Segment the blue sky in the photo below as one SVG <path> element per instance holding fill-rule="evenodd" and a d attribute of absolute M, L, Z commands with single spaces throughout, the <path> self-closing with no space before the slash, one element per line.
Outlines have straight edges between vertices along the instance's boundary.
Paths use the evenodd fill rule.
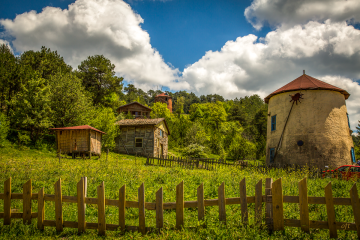
<path fill-rule="evenodd" d="M 356 125 L 360 115 L 360 87 L 358 81 L 360 77 L 360 1 L 318 0 L 248 0 L 244 1 L 186 0 L 129 0 L 125 2 L 121 0 L 29 1 L 13 0 L 3 4 L 0 10 L 0 43 L 9 44 L 16 54 L 31 50 L 38 50 L 43 46 L 56 50 L 67 62 L 75 68 L 90 55 L 102 54 L 114 63 L 116 73 L 130 83 L 145 90 L 162 86 L 173 91 L 184 90 L 200 95 L 217 93 L 228 99 L 255 94 L 264 97 L 302 74 L 303 69 L 311 76 L 347 90 L 352 96 L 346 101 L 352 127 Z"/>

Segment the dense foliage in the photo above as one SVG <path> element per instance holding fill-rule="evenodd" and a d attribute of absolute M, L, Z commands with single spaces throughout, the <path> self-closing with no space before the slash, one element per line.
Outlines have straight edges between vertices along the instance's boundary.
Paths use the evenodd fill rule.
<path fill-rule="evenodd" d="M 173 99 L 173 114 L 168 110 L 165 104 L 154 103 L 155 97 L 163 91 L 157 90 L 150 90 L 146 92 L 130 84 L 123 87 L 123 78 L 115 76 L 115 65 L 103 55 L 90 56 L 86 59 L 75 69 L 66 64 L 63 59 L 57 52 L 44 47 L 37 51 L 27 51 L 16 57 L 4 43 L 0 48 L 0 111 L 2 115 L 3 129 L 10 129 L 9 139 L 21 145 L 42 146 L 55 141 L 49 137 L 49 128 L 82 125 L 90 125 L 107 133 L 103 139 L 103 145 L 111 149 L 115 146 L 114 139 L 118 133 L 118 129 L 113 124 L 119 119 L 132 118 L 131 114 L 125 114 L 118 116 L 116 109 L 120 106 L 135 101 L 152 108 L 151 118 L 165 117 L 171 132 L 169 142 L 170 148 L 176 149 L 187 156 L 206 156 L 210 154 L 214 154 L 233 159 L 261 159 L 265 157 L 267 110 L 267 106 L 259 96 L 255 95 L 233 100 L 227 100 L 222 96 L 216 94 L 196 96 L 195 94 L 184 91 L 174 92 L 167 92 Z M 7 130 L 1 130 L 0 140 L 6 138 Z"/>

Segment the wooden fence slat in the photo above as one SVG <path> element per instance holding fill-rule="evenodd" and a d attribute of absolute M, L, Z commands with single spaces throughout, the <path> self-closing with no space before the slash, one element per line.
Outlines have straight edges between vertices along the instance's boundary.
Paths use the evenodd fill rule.
<path fill-rule="evenodd" d="M 176 188 L 176 228 L 180 230 L 184 225 L 184 181 L 183 181 L 177 185 Z"/>
<path fill-rule="evenodd" d="M 225 193 L 225 184 L 224 182 L 219 186 L 218 190 L 218 194 L 219 208 L 219 221 L 226 223 L 226 209 L 225 204 L 226 206 Z"/>
<path fill-rule="evenodd" d="M 280 230 L 284 230 L 284 225 L 283 206 L 283 201 L 282 182 L 282 178 L 277 179 L 274 183 L 273 181 L 272 187 L 273 215 L 273 223 L 274 229 L 275 231 Z"/>
<path fill-rule="evenodd" d="M 39 190 L 38 195 L 38 214 L 37 218 L 38 218 L 37 226 L 39 230 L 44 230 L 44 225 L 45 213 L 45 209 L 44 192 L 44 188 L 43 188 Z"/>
<path fill-rule="evenodd" d="M 273 226 L 272 221 L 272 203 L 268 203 L 268 202 L 266 203 L 265 214 L 266 224 L 269 230 L 271 230 Z M 271 189 L 272 185 L 272 178 L 266 178 L 265 187 L 265 195 L 267 199 L 267 196 L 272 195 Z"/>
<path fill-rule="evenodd" d="M 10 178 L 4 182 L 4 225 L 10 225 L 11 223 L 11 178 Z"/>
<path fill-rule="evenodd" d="M 157 191 L 156 196 L 156 227 L 159 229 L 163 228 L 163 189 L 162 187 Z"/>
<path fill-rule="evenodd" d="M 31 205 L 32 189 L 32 185 L 31 180 L 30 178 L 23 186 L 23 223 L 27 225 L 31 224 L 31 216 L 32 210 Z"/>
<path fill-rule="evenodd" d="M 327 213 L 328 221 L 328 225 L 330 234 L 330 238 L 337 238 L 337 230 L 336 226 L 335 213 L 333 199 L 332 189 L 331 182 L 329 182 L 327 186 L 325 188 L 325 196 Z"/>
<path fill-rule="evenodd" d="M 198 217 L 198 221 L 203 221 L 204 219 L 205 212 L 204 197 L 204 191 L 203 182 L 197 189 L 197 199 Z"/>
<path fill-rule="evenodd" d="M 124 185 L 120 188 L 119 193 L 119 223 L 120 229 L 121 231 L 125 231 L 125 214 L 126 196 L 126 185 Z"/>
<path fill-rule="evenodd" d="M 246 224 L 248 221 L 248 212 L 247 205 L 246 188 L 246 181 L 244 177 L 243 179 L 240 183 L 240 194 L 241 212 L 242 222 Z"/>
<path fill-rule="evenodd" d="M 256 184 L 255 191 L 255 219 L 257 223 L 261 223 L 262 217 L 262 180 L 258 180 L 260 181 Z"/>
<path fill-rule="evenodd" d="M 85 213 L 85 205 L 84 186 L 84 181 L 82 178 L 77 184 L 77 197 L 78 215 L 78 232 L 80 233 L 84 232 L 86 228 Z"/>
<path fill-rule="evenodd" d="M 307 179 L 305 178 L 300 181 L 299 182 L 298 186 L 299 190 L 299 200 L 300 216 L 301 230 L 307 233 L 309 233 L 310 227 L 309 215 L 308 202 L 308 196 L 307 183 Z"/>
<path fill-rule="evenodd" d="M 356 224 L 358 238 L 360 239 L 360 205 L 358 193 L 356 186 L 356 183 L 354 183 L 354 184 L 350 191 L 350 195 L 351 199 L 353 212 L 355 220 L 355 226 Z"/>
<path fill-rule="evenodd" d="M 98 207 L 98 234 L 101 235 L 105 235 L 106 233 L 106 228 L 105 203 L 105 191 L 104 180 L 97 188 Z"/>
<path fill-rule="evenodd" d="M 140 233 L 145 234 L 146 229 L 145 228 L 145 194 L 144 183 L 142 183 L 138 190 L 138 194 L 139 208 L 139 232 L 142 232 Z"/>
<path fill-rule="evenodd" d="M 61 179 L 59 179 L 55 184 L 55 211 L 56 227 L 56 231 L 58 232 L 63 231 L 63 222 L 62 203 L 62 196 L 61 183 Z"/>

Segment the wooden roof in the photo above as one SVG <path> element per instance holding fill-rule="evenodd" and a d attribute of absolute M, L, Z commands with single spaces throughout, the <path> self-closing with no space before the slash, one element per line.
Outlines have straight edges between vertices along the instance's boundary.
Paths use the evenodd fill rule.
<path fill-rule="evenodd" d="M 280 93 L 299 90 L 329 90 L 341 92 L 345 97 L 347 100 L 350 95 L 348 92 L 342 89 L 322 81 L 312 77 L 305 74 L 303 74 L 303 75 L 299 77 L 282 87 L 278 89 L 269 95 L 264 99 L 266 104 L 267 103 L 268 103 L 270 98 L 275 95 Z"/>
<path fill-rule="evenodd" d="M 135 126 L 152 125 L 156 125 L 163 121 L 164 121 L 166 127 L 168 131 L 169 136 L 170 134 L 170 132 L 167 124 L 165 118 L 158 118 L 154 119 L 127 119 L 121 120 L 115 123 L 116 125 L 123 126 Z"/>
<path fill-rule="evenodd" d="M 82 125 L 80 126 L 65 127 L 59 128 L 50 128 L 50 130 L 86 130 L 88 129 L 93 130 L 99 132 L 103 134 L 107 134 L 106 133 L 99 130 L 95 128 L 88 125 Z"/>
<path fill-rule="evenodd" d="M 145 108 L 151 111 L 152 109 L 136 101 L 134 101 L 134 102 L 123 105 L 117 108 L 118 111 L 119 109 L 130 105 L 136 104 L 140 105 L 140 106 Z"/>
<path fill-rule="evenodd" d="M 164 97 L 173 98 L 165 92 L 162 93 L 156 96 L 157 97 Z"/>

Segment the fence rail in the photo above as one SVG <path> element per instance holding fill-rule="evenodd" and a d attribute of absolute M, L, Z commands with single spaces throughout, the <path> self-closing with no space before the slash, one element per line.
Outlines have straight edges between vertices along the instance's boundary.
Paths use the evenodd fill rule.
<path fill-rule="evenodd" d="M 176 228 L 181 229 L 184 225 L 184 208 L 198 208 L 198 220 L 204 220 L 205 212 L 205 206 L 219 206 L 219 221 L 226 222 L 226 216 L 225 205 L 241 204 L 241 222 L 248 224 L 248 204 L 255 203 L 255 223 L 263 224 L 262 212 L 265 207 L 265 223 L 269 229 L 276 231 L 283 230 L 285 226 L 290 227 L 298 227 L 305 232 L 309 232 L 309 228 L 329 229 L 330 237 L 336 238 L 338 230 L 356 231 L 360 239 L 360 201 L 355 183 L 350 191 L 350 198 L 333 198 L 332 193 L 331 181 L 325 188 L 325 197 L 312 197 L 307 195 L 308 190 L 306 177 L 299 182 L 299 196 L 287 196 L 283 194 L 281 177 L 273 183 L 271 178 L 267 178 L 265 182 L 265 195 L 262 195 L 263 183 L 261 179 L 255 186 L 255 196 L 246 196 L 246 182 L 245 178 L 239 183 L 239 197 L 225 198 L 225 185 L 224 181 L 218 188 L 218 199 L 204 199 L 204 187 L 202 183 L 197 189 L 197 200 L 191 201 L 184 201 L 184 182 L 179 183 L 176 187 L 176 202 L 163 203 L 163 191 L 161 187 L 156 193 L 156 202 L 145 202 L 145 188 L 144 183 L 138 188 L 138 201 L 126 201 L 126 184 L 119 189 L 119 199 L 105 199 L 105 185 L 103 181 L 97 188 L 97 198 L 86 197 L 86 178 L 82 178 L 77 184 L 77 196 L 62 196 L 61 178 L 55 184 L 55 195 L 45 194 L 43 188 L 37 193 L 32 193 L 32 184 L 31 179 L 23 185 L 23 193 L 11 193 L 11 177 L 4 182 L 4 193 L 0 193 L 0 197 L 4 202 L 4 212 L 0 214 L 0 218 L 4 218 L 4 225 L 10 225 L 11 219 L 22 218 L 24 224 L 30 224 L 33 217 L 37 219 L 37 228 L 42 230 L 46 227 L 55 227 L 57 231 L 61 231 L 65 228 L 78 228 L 79 234 L 87 229 L 98 229 L 99 235 L 105 235 L 106 230 L 138 231 L 144 234 L 149 231 L 164 228 L 163 211 L 167 209 L 176 209 Z M 352 205 L 355 223 L 336 222 L 334 205 Z M 328 221 L 314 221 L 309 219 L 309 204 L 322 204 L 326 205 Z M 64 221 L 62 211 L 62 202 L 76 203 L 78 210 L 78 221 Z M 290 203 L 299 204 L 300 210 L 300 219 L 284 219 L 283 203 Z M 119 224 L 106 224 L 105 205 L 118 207 L 119 213 Z M 85 210 L 86 204 L 98 204 L 98 223 L 85 222 Z M 137 208 L 139 212 L 139 226 L 129 226 L 125 225 L 126 208 Z M 145 227 L 145 210 L 156 210 L 156 227 Z M 45 201 L 55 202 L 55 220 L 45 220 Z M 11 213 L 11 199 L 23 199 L 23 213 Z M 37 200 L 38 212 L 32 212 L 31 200 Z"/>

